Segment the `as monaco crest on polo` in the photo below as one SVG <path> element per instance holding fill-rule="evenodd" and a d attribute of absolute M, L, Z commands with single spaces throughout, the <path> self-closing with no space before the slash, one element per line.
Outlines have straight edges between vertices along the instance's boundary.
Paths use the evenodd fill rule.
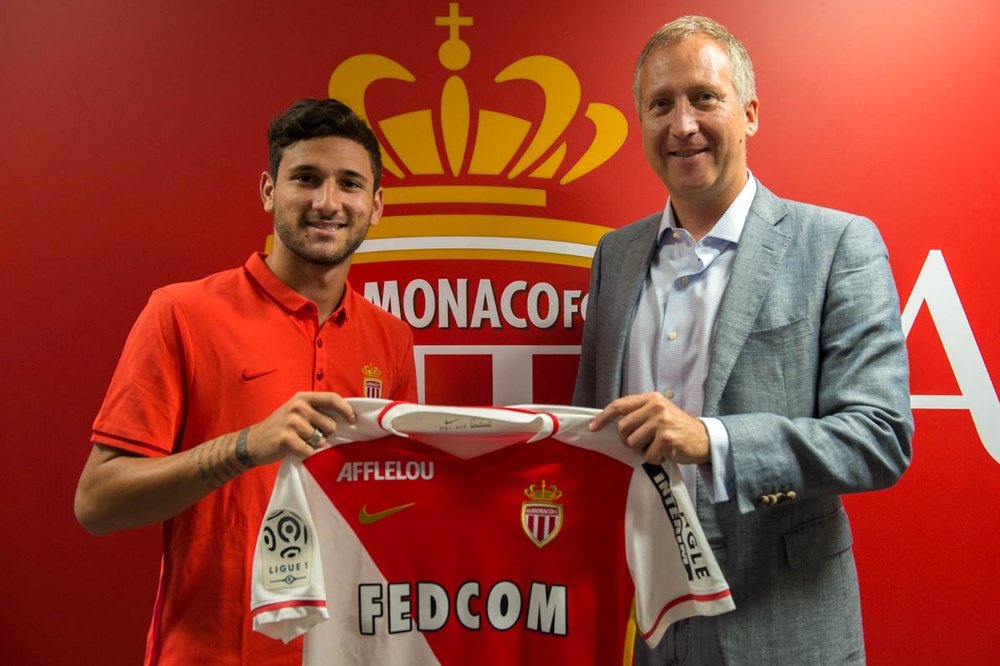
<path fill-rule="evenodd" d="M 362 394 L 367 398 L 382 398 L 382 371 L 377 367 L 369 363 L 362 368 L 363 384 L 363 390 Z"/>
<path fill-rule="evenodd" d="M 609 227 L 570 219 L 549 207 L 571 182 L 582 188 L 621 149 L 629 130 L 624 113 L 584 87 L 572 64 L 545 52 L 545 44 L 506 44 L 498 54 L 496 45 L 477 41 L 477 19 L 471 5 L 441 2 L 441 10 L 414 17 L 412 49 L 395 58 L 373 52 L 351 55 L 334 67 L 328 83 L 329 95 L 345 102 L 368 121 L 381 142 L 384 168 L 385 212 L 354 257 L 350 282 L 370 301 L 408 322 L 414 328 L 420 400 L 427 403 L 469 405 L 570 402 L 587 297 L 588 271 L 595 244 Z M 369 48 L 378 50 L 377 36 Z"/>
<path fill-rule="evenodd" d="M 543 480 L 540 487 L 532 484 L 523 492 L 530 500 L 522 503 L 521 518 L 522 526 L 527 536 L 537 547 L 541 548 L 548 544 L 558 535 L 563 523 L 563 506 L 556 502 L 564 494 L 555 486 L 547 486 Z"/>

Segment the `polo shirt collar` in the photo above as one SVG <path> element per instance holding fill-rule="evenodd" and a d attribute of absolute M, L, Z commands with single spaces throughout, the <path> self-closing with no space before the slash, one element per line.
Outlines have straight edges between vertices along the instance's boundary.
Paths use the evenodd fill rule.
<path fill-rule="evenodd" d="M 291 314 L 315 316 L 316 308 L 314 303 L 297 292 L 279 279 L 265 262 L 267 255 L 261 252 L 256 252 L 251 255 L 244 265 L 245 271 L 260 288 L 275 302 Z M 345 284 L 343 296 L 339 305 L 330 316 L 329 320 L 348 319 L 353 305 L 354 293 L 348 280 Z"/>

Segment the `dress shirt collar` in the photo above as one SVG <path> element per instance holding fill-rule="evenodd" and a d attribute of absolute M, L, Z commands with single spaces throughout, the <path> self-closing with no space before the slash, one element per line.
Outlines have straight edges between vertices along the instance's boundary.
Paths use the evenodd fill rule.
<path fill-rule="evenodd" d="M 722 240 L 737 244 L 741 235 L 751 206 L 757 190 L 757 181 L 748 169 L 748 179 L 741 191 L 724 213 L 705 237 Z M 668 200 L 661 221 L 658 234 L 661 244 L 664 238 L 664 231 L 677 228 L 677 221 L 669 199 Z"/>

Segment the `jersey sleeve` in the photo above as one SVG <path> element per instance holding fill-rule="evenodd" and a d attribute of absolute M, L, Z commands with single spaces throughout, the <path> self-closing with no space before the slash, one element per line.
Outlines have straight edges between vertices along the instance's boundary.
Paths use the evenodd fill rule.
<path fill-rule="evenodd" d="M 254 630 L 287 643 L 315 625 L 329 618 L 321 552 L 318 546 L 318 533 L 309 504 L 306 487 L 308 473 L 300 460 L 289 456 L 282 462 L 258 538 L 254 554 L 251 587 L 251 608 Z"/>
<path fill-rule="evenodd" d="M 627 558 L 636 590 L 636 620 L 639 632 L 652 648 L 657 645 L 671 623 L 692 616 L 713 616 L 735 609 L 729 588 L 701 527 L 677 466 L 671 463 L 656 465 L 646 463 L 635 468 L 629 492 L 626 520 L 626 540 Z"/>

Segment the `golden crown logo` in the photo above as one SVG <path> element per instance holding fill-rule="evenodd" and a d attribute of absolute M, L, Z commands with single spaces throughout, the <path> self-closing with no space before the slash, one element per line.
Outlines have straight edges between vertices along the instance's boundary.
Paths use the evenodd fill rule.
<path fill-rule="evenodd" d="M 369 363 L 362 367 L 362 373 L 366 378 L 373 379 L 381 379 L 382 375 L 382 371 L 375 366 Z"/>
<path fill-rule="evenodd" d="M 563 492 L 555 486 L 546 486 L 546 482 L 543 480 L 540 488 L 532 483 L 528 488 L 524 490 L 524 494 L 531 500 L 538 501 L 553 502 L 563 496 Z"/>
<path fill-rule="evenodd" d="M 372 86 L 392 82 L 417 83 L 417 77 L 401 64 L 385 56 L 369 53 L 352 56 L 338 65 L 329 79 L 329 94 L 350 106 L 370 124 L 380 139 L 384 169 L 399 181 L 386 188 L 386 206 L 457 203 L 525 206 L 532 210 L 546 207 L 546 188 L 520 184 L 531 178 L 552 187 L 571 183 L 602 165 L 622 147 L 629 129 L 623 113 L 609 104 L 591 101 L 582 112 L 582 88 L 578 77 L 566 63 L 549 55 L 531 55 L 514 61 L 493 77 L 496 85 L 519 80 L 534 83 L 545 109 L 535 121 L 476 105 L 476 98 L 460 74 L 472 59 L 472 50 L 461 31 L 474 27 L 474 18 L 461 15 L 458 2 L 451 2 L 447 16 L 434 17 L 434 27 L 446 27 L 449 33 L 437 52 L 440 64 L 450 72 L 441 91 L 439 107 L 376 115 L 366 105 L 366 94 Z M 527 215 L 440 214 L 386 216 L 379 226 L 372 228 L 355 262 L 455 258 L 513 259 L 589 267 L 594 245 L 607 228 L 599 225 Z M 574 122 L 588 123 L 592 141 L 576 160 L 566 160 L 571 149 L 565 136 Z"/>

